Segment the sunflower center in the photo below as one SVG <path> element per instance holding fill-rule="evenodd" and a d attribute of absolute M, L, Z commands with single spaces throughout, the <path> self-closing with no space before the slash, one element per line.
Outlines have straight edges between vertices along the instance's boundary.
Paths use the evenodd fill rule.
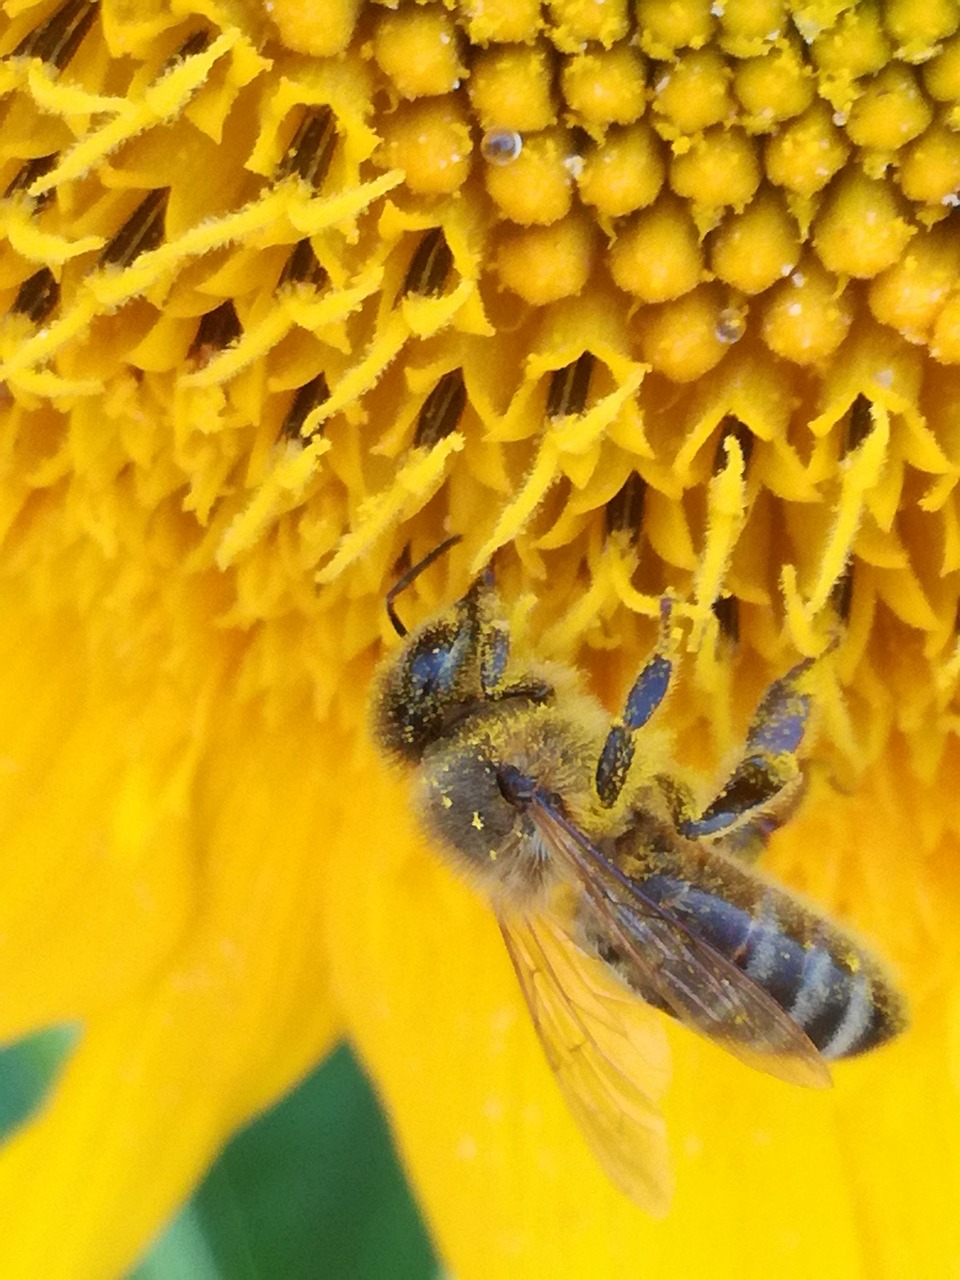
<path fill-rule="evenodd" d="M 321 701 L 334 697 L 337 671 L 383 636 L 382 594 L 406 548 L 415 558 L 452 530 L 467 532 L 461 574 L 509 543 L 517 548 L 505 571 L 541 582 L 538 628 L 548 653 L 647 649 L 665 589 L 678 596 L 698 663 L 693 716 L 713 705 L 730 651 L 782 669 L 788 651 L 816 654 L 846 625 L 837 666 L 852 712 L 836 713 L 830 732 L 851 756 L 874 754 L 894 726 L 925 744 L 930 769 L 955 718 L 960 537 L 954 489 L 960 470 L 960 253 L 955 211 L 960 189 L 960 33 L 953 3 L 836 6 L 832 3 L 527 0 L 299 5 L 145 16 L 132 6 L 8 2 L 0 26 L 4 111 L 0 352 L 5 450 L 18 480 L 6 523 L 27 541 L 24 562 L 63 577 L 85 538 L 103 553 L 95 578 L 118 549 L 216 579 L 221 621 L 263 641 L 253 685 L 271 685 L 294 636 L 310 637 L 295 679 L 321 679 Z"/>

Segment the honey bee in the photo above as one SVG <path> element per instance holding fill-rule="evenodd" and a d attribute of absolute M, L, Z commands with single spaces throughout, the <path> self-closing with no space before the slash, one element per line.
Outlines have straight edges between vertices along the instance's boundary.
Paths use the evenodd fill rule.
<path fill-rule="evenodd" d="M 653 1215 L 665 1214 L 673 1191 L 665 1128 L 659 1105 L 669 1072 L 661 1016 L 665 1012 L 750 1065 L 797 1085 L 828 1086 L 828 1062 L 872 1050 L 905 1026 L 904 1002 L 876 959 L 841 929 L 749 865 L 795 808 L 804 786 L 797 755 L 811 705 L 801 686 L 810 662 L 801 663 L 770 687 L 754 714 L 741 760 L 715 798 L 699 811 L 671 756 L 669 738 L 649 723 L 669 691 L 673 668 L 669 601 L 662 605 L 660 642 L 628 693 L 623 714 L 613 721 L 597 701 L 578 688 L 575 672 L 558 665 L 517 663 L 491 569 L 485 571 L 453 606 L 409 634 L 395 611 L 395 598 L 459 537 L 444 542 L 397 581 L 386 598 L 389 617 L 405 644 L 377 677 L 373 708 L 374 733 L 385 752 L 415 769 L 415 804 L 433 841 L 489 897 L 537 1032 L 569 1106 L 604 1168 L 625 1193 Z"/>

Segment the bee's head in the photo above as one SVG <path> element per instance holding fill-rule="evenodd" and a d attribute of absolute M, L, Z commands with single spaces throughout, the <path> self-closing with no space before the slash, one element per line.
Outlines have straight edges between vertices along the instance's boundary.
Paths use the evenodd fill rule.
<path fill-rule="evenodd" d="M 458 715 L 465 702 L 472 702 L 476 695 L 477 667 L 475 630 L 457 609 L 419 629 L 410 637 L 400 654 L 382 673 L 376 695 L 374 713 L 375 731 L 383 746 L 390 752 L 412 762 L 418 762 L 427 747 L 441 736 Z"/>
<path fill-rule="evenodd" d="M 397 632 L 407 640 L 399 655 L 382 671 L 375 697 L 374 728 L 380 743 L 390 752 L 412 762 L 418 762 L 427 747 L 438 739 L 459 716 L 465 703 L 473 701 L 478 692 L 478 629 L 475 609 L 468 606 L 472 593 L 439 617 L 408 634 L 394 607 L 395 600 L 431 563 L 461 539 L 457 536 L 446 540 L 399 578 L 387 595 L 387 612 Z"/>

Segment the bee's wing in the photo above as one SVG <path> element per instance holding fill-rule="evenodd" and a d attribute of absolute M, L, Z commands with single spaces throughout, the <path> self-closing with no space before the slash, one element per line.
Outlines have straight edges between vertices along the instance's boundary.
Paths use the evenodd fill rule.
<path fill-rule="evenodd" d="M 540 1040 L 569 1107 L 603 1168 L 620 1189 L 652 1216 L 665 1216 L 672 1198 L 673 1180 L 664 1119 L 657 1104 L 670 1076 L 670 1057 L 663 1026 L 655 1012 L 607 974 L 602 963 L 582 952 L 552 920 L 542 916 L 535 923 L 527 919 L 500 920 L 501 930 Z"/>
<path fill-rule="evenodd" d="M 628 878 L 546 800 L 537 796 L 528 810 L 543 841 L 585 895 L 600 931 L 636 971 L 645 989 L 652 991 L 677 1018 L 692 1029 L 707 1036 L 747 1064 L 792 1083 L 815 1087 L 826 1087 L 832 1082 L 825 1061 L 804 1031 L 763 988 L 702 937 L 670 913 L 669 907 L 644 896 L 642 886 Z"/>

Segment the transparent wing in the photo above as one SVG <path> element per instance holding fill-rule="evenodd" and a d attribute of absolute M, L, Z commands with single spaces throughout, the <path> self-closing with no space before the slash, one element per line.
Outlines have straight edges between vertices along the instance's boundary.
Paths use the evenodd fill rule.
<path fill-rule="evenodd" d="M 666 1214 L 673 1194 L 673 1180 L 664 1120 L 658 1105 L 670 1075 L 669 1051 L 661 1018 L 608 973 L 603 963 L 583 953 L 552 919 L 540 918 L 500 921 L 501 930 L 541 1043 L 570 1109 L 607 1174 L 640 1207 L 659 1218 Z"/>
<path fill-rule="evenodd" d="M 542 796 L 533 798 L 528 812 L 546 846 L 582 892 L 599 935 L 609 941 L 642 991 L 650 992 L 685 1025 L 716 1042 L 749 1065 L 792 1083 L 815 1087 L 830 1086 L 831 1080 L 825 1061 L 804 1031 L 759 984 L 669 911 L 669 907 L 644 896 L 641 885 L 629 879 Z"/>

